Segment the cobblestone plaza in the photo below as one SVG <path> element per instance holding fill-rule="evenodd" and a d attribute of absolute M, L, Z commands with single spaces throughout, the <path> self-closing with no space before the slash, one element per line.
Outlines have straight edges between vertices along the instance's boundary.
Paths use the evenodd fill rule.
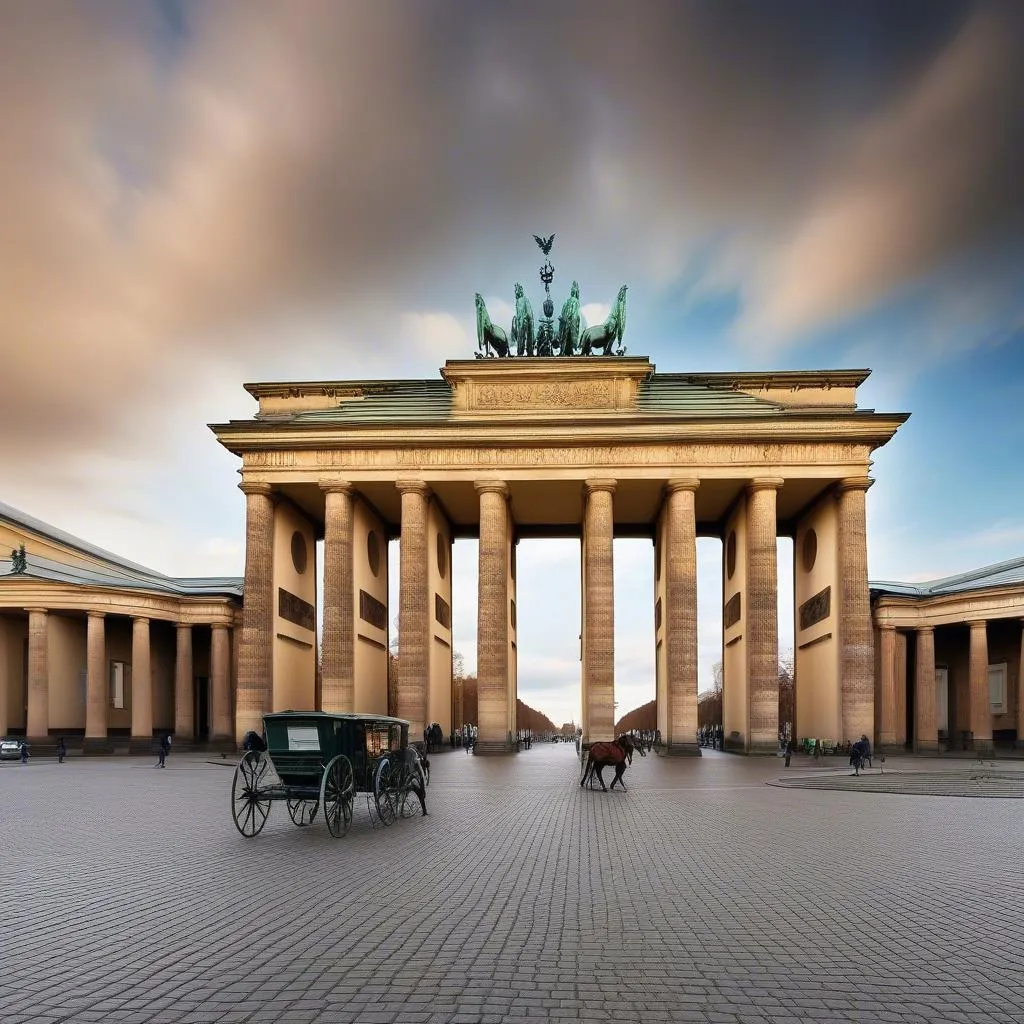
<path fill-rule="evenodd" d="M 3 829 L 3 967 L 0 978 L 4 1022 L 276 1021 L 491 1022 L 535 1019 L 709 1021 L 1024 1021 L 1024 880 L 1019 867 L 1024 828 L 1021 802 L 777 787 L 765 783 L 803 772 L 823 779 L 823 771 L 798 758 L 788 774 L 778 759 L 748 759 L 709 752 L 703 759 L 640 759 L 626 772 L 629 792 L 582 791 L 571 745 L 538 745 L 512 759 L 469 758 L 459 750 L 434 756 L 428 815 L 373 829 L 361 795 L 351 833 L 334 841 L 319 818 L 311 829 L 295 829 L 279 804 L 255 840 L 239 837 L 228 814 L 232 767 L 179 753 L 162 772 L 141 758 L 0 764 Z M 857 785 L 836 762 L 837 777 Z"/>

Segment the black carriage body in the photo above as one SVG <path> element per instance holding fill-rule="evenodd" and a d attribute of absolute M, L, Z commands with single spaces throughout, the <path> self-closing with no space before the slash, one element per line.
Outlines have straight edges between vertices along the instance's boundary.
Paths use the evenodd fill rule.
<path fill-rule="evenodd" d="M 285 712 L 266 714 L 263 719 L 268 753 L 280 779 L 292 797 L 318 795 L 325 766 L 336 756 L 343 755 L 351 761 L 357 792 L 372 792 L 374 788 L 374 773 L 381 757 L 404 750 L 408 745 L 409 722 L 397 718 L 364 714 L 337 714 L 325 712 Z"/>

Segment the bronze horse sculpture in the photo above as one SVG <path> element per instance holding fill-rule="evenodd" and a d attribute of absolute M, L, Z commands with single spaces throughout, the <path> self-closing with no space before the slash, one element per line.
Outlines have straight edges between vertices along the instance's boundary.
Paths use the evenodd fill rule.
<path fill-rule="evenodd" d="M 633 754 L 637 748 L 628 734 L 624 734 L 613 741 L 593 743 L 588 749 L 580 784 L 581 788 L 591 781 L 595 775 L 603 791 L 608 791 L 609 787 L 604 784 L 602 773 L 604 767 L 613 767 L 616 772 L 609 788 L 613 789 L 618 782 L 625 791 L 626 789 L 622 776 L 627 765 L 632 763 Z"/>

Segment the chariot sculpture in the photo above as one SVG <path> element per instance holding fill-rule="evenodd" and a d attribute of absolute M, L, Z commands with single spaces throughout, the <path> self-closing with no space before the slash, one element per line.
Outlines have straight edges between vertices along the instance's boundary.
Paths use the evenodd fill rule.
<path fill-rule="evenodd" d="M 546 259 L 538 273 L 545 289 L 545 298 L 542 305 L 543 316 L 538 320 L 522 285 L 517 282 L 514 289 L 514 316 L 509 333 L 493 323 L 482 295 L 476 292 L 477 358 L 498 357 L 606 356 L 626 355 L 626 350 L 622 343 L 626 320 L 626 285 L 622 285 L 608 317 L 603 324 L 588 326 L 582 314 L 578 281 L 573 281 L 556 323 L 550 289 L 554 276 L 554 267 L 548 258 L 554 241 L 554 233 L 546 238 L 533 235 Z"/>

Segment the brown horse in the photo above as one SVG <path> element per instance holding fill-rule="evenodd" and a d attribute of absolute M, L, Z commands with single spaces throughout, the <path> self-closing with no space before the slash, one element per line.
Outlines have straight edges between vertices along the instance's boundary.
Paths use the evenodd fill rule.
<path fill-rule="evenodd" d="M 580 785 L 584 786 L 596 776 L 604 792 L 610 788 L 604 785 L 602 774 L 603 768 L 610 766 L 615 768 L 615 775 L 611 783 L 612 790 L 617 782 L 626 791 L 623 776 L 626 766 L 631 763 L 635 747 L 631 738 L 627 733 L 610 742 L 600 742 L 592 744 L 588 750 Z"/>

